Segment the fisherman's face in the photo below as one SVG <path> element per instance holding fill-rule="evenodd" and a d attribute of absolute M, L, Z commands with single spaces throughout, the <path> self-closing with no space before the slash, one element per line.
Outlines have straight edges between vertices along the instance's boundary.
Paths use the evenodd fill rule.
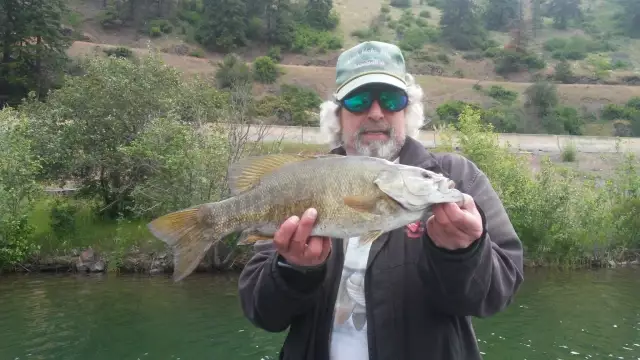
<path fill-rule="evenodd" d="M 396 157 L 405 140 L 405 111 L 408 101 L 407 94 L 402 90 L 389 86 L 373 86 L 361 87 L 351 93 L 344 98 L 340 110 L 340 117 L 342 134 L 342 140 L 347 154 L 369 156 L 383 158 L 390 160 Z"/>

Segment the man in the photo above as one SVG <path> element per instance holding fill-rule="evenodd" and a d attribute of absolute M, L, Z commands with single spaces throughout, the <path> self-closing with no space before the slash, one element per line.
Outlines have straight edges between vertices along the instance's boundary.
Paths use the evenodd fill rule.
<path fill-rule="evenodd" d="M 336 239 L 308 237 L 317 213 L 311 208 L 303 214 L 295 214 L 283 223 L 271 242 L 255 246 L 257 251 L 240 276 L 239 289 L 243 311 L 251 322 L 264 330 L 274 332 L 289 331 L 280 355 L 280 359 L 333 360 L 394 359 L 472 360 L 481 358 L 470 317 L 488 317 L 506 308 L 511 302 L 522 281 L 522 246 L 499 199 L 485 175 L 470 161 L 459 155 L 430 153 L 414 138 L 423 120 L 420 88 L 406 72 L 403 55 L 395 45 L 378 42 L 364 42 L 346 51 L 337 60 L 335 100 L 324 103 L 321 110 L 321 128 L 329 135 L 334 154 L 375 156 L 443 173 L 453 180 L 466 197 L 463 207 L 453 204 L 439 204 L 421 222 L 383 234 L 373 243 L 361 244 L 358 239 Z"/>

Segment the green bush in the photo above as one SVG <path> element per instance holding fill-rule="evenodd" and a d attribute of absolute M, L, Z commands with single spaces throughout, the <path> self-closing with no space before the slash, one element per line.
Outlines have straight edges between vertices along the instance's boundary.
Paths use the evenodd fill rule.
<path fill-rule="evenodd" d="M 543 47 L 545 50 L 551 52 L 553 58 L 561 60 L 582 60 L 586 58 L 588 53 L 597 52 L 615 51 L 615 47 L 606 41 L 594 41 L 582 36 L 573 36 L 569 38 L 552 38 L 544 42 Z"/>
<path fill-rule="evenodd" d="M 502 75 L 528 70 L 543 69 L 546 65 L 545 61 L 533 54 L 528 54 L 514 51 L 506 48 L 505 50 L 497 51 L 494 56 L 495 70 L 497 74 Z"/>
<path fill-rule="evenodd" d="M 108 56 L 113 56 L 125 58 L 133 58 L 134 54 L 132 50 L 126 47 L 122 46 L 117 46 L 119 47 L 103 49 L 105 50 L 102 51 Z"/>
<path fill-rule="evenodd" d="M 269 84 L 274 83 L 277 79 L 279 75 L 279 70 L 276 64 L 273 59 L 267 56 L 259 56 L 253 63 L 253 75 L 254 79 L 260 82 Z"/>
<path fill-rule="evenodd" d="M 343 44 L 342 38 L 337 35 L 327 31 L 318 31 L 305 24 L 306 25 L 296 25 L 293 36 L 293 40 L 290 46 L 291 50 L 296 52 L 303 53 L 315 47 L 326 50 L 336 50 L 341 48 Z"/>
<path fill-rule="evenodd" d="M 266 117 L 275 116 L 279 123 L 286 125 L 307 126 L 318 126 L 318 119 L 311 116 L 311 112 L 317 111 L 322 101 L 314 90 L 287 84 L 283 84 L 281 88 L 278 96 L 269 95 L 264 97 L 257 103 L 255 111 L 258 116 Z"/>
<path fill-rule="evenodd" d="M 237 56 L 233 54 L 227 54 L 219 65 L 215 75 L 217 86 L 222 89 L 227 89 L 232 88 L 238 85 L 249 83 L 251 80 L 251 72 L 248 65 Z"/>
<path fill-rule="evenodd" d="M 28 135 L 29 123 L 26 117 L 8 107 L 0 110 L 0 163 L 0 269 L 22 261 L 39 249 L 39 245 L 33 242 L 31 236 L 34 230 L 27 220 L 34 203 L 42 190 L 35 180 L 41 169 L 38 158 L 33 147 L 33 142 Z"/>
<path fill-rule="evenodd" d="M 100 199 L 102 203 L 100 216 L 109 219 L 132 215 L 135 205 L 133 190 L 154 174 L 155 169 L 143 160 L 135 162 L 128 154 L 128 148 L 162 117 L 176 118 L 176 122 L 191 126 L 217 121 L 228 102 L 223 95 L 204 81 L 186 78 L 177 69 L 167 66 L 154 54 L 133 62 L 119 58 L 92 58 L 84 64 L 85 77 L 66 77 L 64 87 L 51 93 L 45 103 L 32 98 L 20 109 L 29 115 L 29 137 L 33 142 L 34 151 L 41 159 L 44 179 L 57 182 L 72 179 L 76 180 L 82 196 Z M 164 142 L 160 139 L 157 144 L 163 146 Z"/>
<path fill-rule="evenodd" d="M 518 97 L 518 93 L 514 91 L 506 89 L 502 86 L 497 85 L 493 85 L 489 88 L 488 95 L 497 100 L 507 103 L 511 103 L 515 101 Z"/>
<path fill-rule="evenodd" d="M 590 265 L 593 260 L 612 259 L 623 250 L 639 245 L 637 223 L 637 206 L 640 195 L 640 179 L 633 158 L 628 159 L 615 177 L 604 186 L 596 186 L 595 181 L 590 179 L 585 180 L 582 176 L 547 160 L 542 161 L 540 172 L 533 174 L 526 156 L 520 155 L 501 145 L 491 127 L 482 123 L 480 112 L 467 106 L 458 120 L 458 128 L 450 128 L 442 134 L 445 141 L 443 149 L 453 151 L 452 137 L 456 137 L 460 153 L 473 161 L 485 172 L 504 205 L 517 233 L 524 244 L 526 257 L 531 263 L 570 266 Z M 600 249 L 600 253 L 593 250 Z"/>
<path fill-rule="evenodd" d="M 525 95 L 526 99 L 525 104 L 525 108 L 532 110 L 537 117 L 543 118 L 551 114 L 553 108 L 557 106 L 559 102 L 559 98 L 557 92 L 557 85 L 543 81 L 541 82 L 537 82 L 529 86 L 525 91 Z"/>

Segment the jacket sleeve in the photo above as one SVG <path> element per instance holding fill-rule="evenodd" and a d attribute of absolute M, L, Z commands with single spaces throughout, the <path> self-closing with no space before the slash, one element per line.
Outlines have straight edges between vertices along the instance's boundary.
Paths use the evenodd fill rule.
<path fill-rule="evenodd" d="M 304 312 L 312 307 L 321 289 L 321 285 L 326 273 L 326 265 L 311 270 L 305 273 L 277 265 L 278 260 L 284 261 L 273 247 L 272 242 L 255 246 L 256 253 L 245 266 L 239 277 L 239 293 L 241 306 L 245 316 L 256 326 L 264 330 L 272 332 L 280 332 L 286 330 L 295 316 Z"/>
<path fill-rule="evenodd" d="M 472 196 L 481 215 L 483 224 L 483 233 L 479 239 L 467 249 L 452 251 L 436 247 L 427 234 L 424 238 L 426 266 L 419 274 L 434 295 L 431 299 L 437 308 L 453 316 L 466 316 L 487 317 L 503 310 L 511 303 L 523 280 L 523 247 L 501 202 L 485 174 L 472 162 L 460 155 L 452 155 L 442 167 L 449 173 L 450 178 L 457 182 L 460 190 Z"/>

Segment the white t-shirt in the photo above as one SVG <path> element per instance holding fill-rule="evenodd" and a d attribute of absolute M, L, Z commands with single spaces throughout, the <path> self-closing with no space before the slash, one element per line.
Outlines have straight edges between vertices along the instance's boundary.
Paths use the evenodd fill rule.
<path fill-rule="evenodd" d="M 364 279 L 369 255 L 372 242 L 361 244 L 358 236 L 344 241 L 346 241 L 344 266 L 336 300 L 330 346 L 330 360 L 369 360 L 366 315 L 366 306 L 364 290 Z M 400 159 L 395 159 L 396 164 Z"/>
<path fill-rule="evenodd" d="M 372 242 L 362 245 L 358 237 L 348 239 L 345 255 L 345 259 L 334 312 L 333 330 L 331 335 L 330 360 L 369 360 L 368 349 L 366 315 L 366 307 L 364 291 L 364 277 L 370 249 Z"/>

